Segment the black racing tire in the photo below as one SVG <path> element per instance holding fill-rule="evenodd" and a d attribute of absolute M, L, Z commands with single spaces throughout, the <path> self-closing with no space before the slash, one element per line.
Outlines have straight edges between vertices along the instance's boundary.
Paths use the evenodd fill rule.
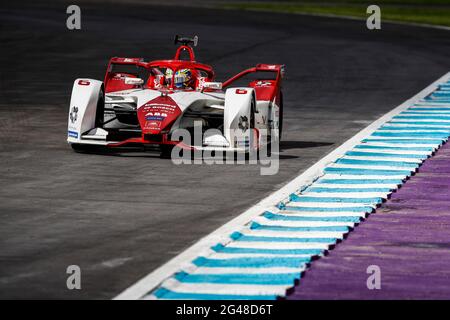
<path fill-rule="evenodd" d="M 253 94 L 252 101 L 250 117 L 250 129 L 254 129 L 256 125 L 255 121 L 256 105 L 256 99 L 254 95 Z"/>
<path fill-rule="evenodd" d="M 90 153 L 98 151 L 98 146 L 97 146 L 86 144 L 72 143 L 70 144 L 73 150 L 78 153 Z"/>
<path fill-rule="evenodd" d="M 81 144 L 71 143 L 70 145 L 73 150 L 78 153 L 82 153 L 84 148 L 82 147 L 85 147 Z"/>
<path fill-rule="evenodd" d="M 171 159 L 172 149 L 173 151 L 174 145 L 162 145 L 160 146 L 161 150 L 160 157 L 162 159 Z"/>
<path fill-rule="evenodd" d="M 254 130 L 254 129 L 256 126 L 255 118 L 256 108 L 256 98 L 254 94 L 252 97 L 250 116 L 250 125 L 249 123 L 250 130 Z M 246 159 L 247 161 L 250 157 L 250 152 L 247 152 L 246 155 Z M 254 150 L 254 152 L 258 152 L 259 147 L 259 145 L 257 150 Z M 253 144 L 253 141 L 251 141 L 251 144 Z"/>
<path fill-rule="evenodd" d="M 103 84 L 99 92 L 99 96 L 98 98 L 96 110 L 95 127 L 101 128 L 103 127 L 104 119 L 105 98 L 105 96 L 104 91 Z"/>
<path fill-rule="evenodd" d="M 280 107 L 279 116 L 279 141 L 280 143 L 282 138 L 283 122 L 283 94 L 281 90 L 280 93 L 280 104 L 279 109 Z"/>
<path fill-rule="evenodd" d="M 100 145 L 84 144 L 76 143 L 72 143 L 70 144 L 72 148 L 76 153 L 93 154 L 99 154 L 104 155 L 113 154 L 117 151 L 106 146 Z"/>
<path fill-rule="evenodd" d="M 258 150 L 258 160 L 262 158 L 261 155 L 261 154 L 265 156 L 263 157 L 271 157 L 272 153 L 272 144 L 270 140 L 266 145 L 259 149 Z M 270 139 L 270 137 L 267 138 Z"/>

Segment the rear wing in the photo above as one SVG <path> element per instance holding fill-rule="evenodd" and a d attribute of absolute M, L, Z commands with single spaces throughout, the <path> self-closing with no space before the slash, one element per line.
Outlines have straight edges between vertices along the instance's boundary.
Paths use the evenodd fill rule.
<path fill-rule="evenodd" d="M 230 85 L 234 82 L 248 74 L 258 72 L 273 72 L 277 74 L 276 79 L 276 83 L 279 84 L 281 83 L 281 79 L 284 78 L 285 74 L 285 65 L 269 64 L 257 64 L 256 66 L 245 70 L 237 74 L 224 82 L 223 83 L 223 87 L 226 87 Z"/>
<path fill-rule="evenodd" d="M 185 46 L 189 46 L 191 45 L 195 47 L 196 47 L 198 43 L 198 36 L 194 36 L 193 38 L 185 37 L 180 36 L 182 35 L 176 35 L 174 39 L 174 44 L 180 44 Z"/>

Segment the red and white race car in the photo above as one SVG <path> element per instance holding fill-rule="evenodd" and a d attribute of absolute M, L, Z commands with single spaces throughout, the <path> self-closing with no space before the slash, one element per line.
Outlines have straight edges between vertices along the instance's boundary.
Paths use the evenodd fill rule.
<path fill-rule="evenodd" d="M 247 153 L 252 150 L 258 149 L 272 141 L 279 141 L 282 127 L 283 101 L 281 83 L 284 73 L 284 65 L 259 64 L 242 72 L 223 82 L 215 82 L 215 74 L 211 66 L 196 62 L 193 47 L 197 45 L 198 37 L 188 38 L 176 36 L 175 43 L 180 44 L 173 59 L 146 62 L 141 58 L 115 58 L 110 59 L 104 80 L 76 79 L 73 86 L 68 119 L 68 141 L 75 151 L 79 151 L 94 146 L 113 148 L 125 146 L 143 146 L 156 145 L 163 155 L 168 155 L 174 146 L 192 150 L 217 150 Z M 241 81 L 244 76 L 253 76 L 253 79 L 246 81 L 244 86 L 231 86 Z M 262 140 L 263 133 L 269 136 Z M 182 59 L 181 55 L 187 55 L 187 59 Z M 186 138 L 186 134 L 190 134 L 192 139 Z"/>

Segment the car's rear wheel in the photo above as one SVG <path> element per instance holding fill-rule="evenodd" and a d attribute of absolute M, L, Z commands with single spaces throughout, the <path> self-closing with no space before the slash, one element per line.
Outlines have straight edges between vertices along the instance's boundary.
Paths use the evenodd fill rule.
<path fill-rule="evenodd" d="M 282 137 L 283 121 L 283 94 L 280 90 L 280 98 L 279 115 L 279 124 L 278 129 L 279 133 L 278 138 L 280 142 Z"/>
<path fill-rule="evenodd" d="M 172 150 L 174 149 L 174 145 L 161 145 L 160 147 L 161 149 L 160 158 L 165 159 L 171 159 Z"/>
<path fill-rule="evenodd" d="M 101 154 L 103 155 L 112 154 L 116 153 L 117 150 L 108 147 L 103 145 L 84 144 L 76 143 L 72 143 L 70 144 L 73 150 L 78 153 Z"/>
<path fill-rule="evenodd" d="M 75 143 L 71 143 L 71 146 L 74 151 L 78 153 L 87 153 L 98 152 L 99 148 L 98 146 L 92 145 Z"/>
<path fill-rule="evenodd" d="M 104 119 L 105 98 L 103 86 L 101 87 L 98 98 L 96 111 L 95 126 L 96 127 L 101 128 L 103 127 Z"/>

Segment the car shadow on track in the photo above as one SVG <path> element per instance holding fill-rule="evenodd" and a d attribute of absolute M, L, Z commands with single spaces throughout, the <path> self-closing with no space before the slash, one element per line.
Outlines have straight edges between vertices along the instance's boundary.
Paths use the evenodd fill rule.
<path fill-rule="evenodd" d="M 334 144 L 335 143 L 327 142 L 322 142 L 302 141 L 281 141 L 280 146 L 280 150 L 282 151 L 292 149 L 314 148 L 316 147 L 329 146 Z"/>
<path fill-rule="evenodd" d="M 90 147 L 81 151 L 77 149 L 77 152 L 82 153 L 100 155 L 108 156 L 125 157 L 131 157 L 154 158 L 159 158 L 159 153 L 152 149 L 148 150 L 141 148 L 126 148 L 108 149 L 103 147 L 91 146 Z M 279 159 L 293 159 L 298 158 L 298 156 L 283 154 L 282 153 L 287 150 L 294 149 L 299 149 L 320 147 L 333 145 L 335 143 L 325 142 L 299 141 L 282 141 L 280 144 L 280 150 Z"/>

